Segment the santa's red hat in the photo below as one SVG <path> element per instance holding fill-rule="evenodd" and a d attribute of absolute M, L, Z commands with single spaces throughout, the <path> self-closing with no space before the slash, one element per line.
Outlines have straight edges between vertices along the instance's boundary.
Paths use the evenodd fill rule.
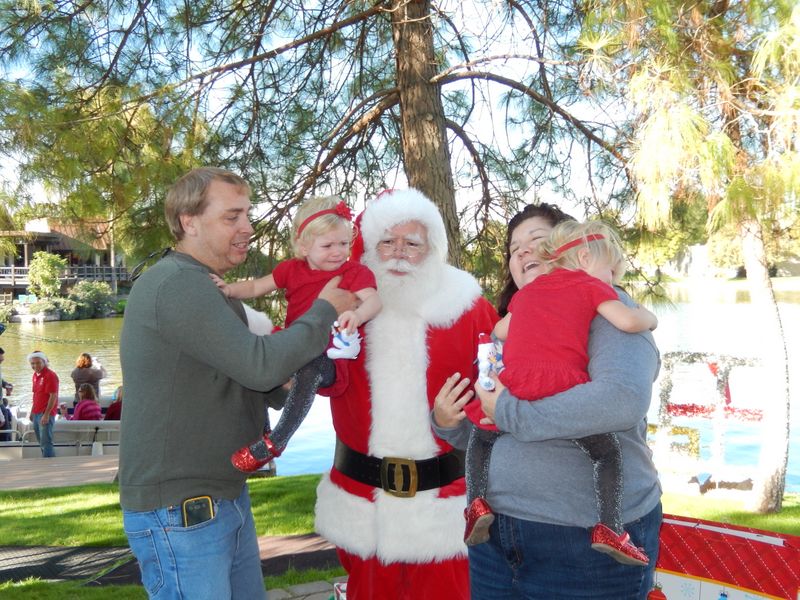
<path fill-rule="evenodd" d="M 352 250 L 352 257 L 355 261 L 360 259 L 365 247 L 374 249 L 387 230 L 397 225 L 417 220 L 426 227 L 431 254 L 443 262 L 446 261 L 448 245 L 443 219 L 436 205 L 418 190 L 411 188 L 406 190 L 390 190 L 382 192 L 370 202 L 356 220 L 358 231 Z"/>

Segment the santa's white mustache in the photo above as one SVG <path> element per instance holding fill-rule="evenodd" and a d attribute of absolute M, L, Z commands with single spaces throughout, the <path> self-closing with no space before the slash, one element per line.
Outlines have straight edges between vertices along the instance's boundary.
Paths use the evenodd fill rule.
<path fill-rule="evenodd" d="M 403 259 L 390 259 L 382 262 L 380 266 L 384 272 L 392 271 L 406 273 L 411 273 L 417 270 L 419 266 L 414 265 Z"/>

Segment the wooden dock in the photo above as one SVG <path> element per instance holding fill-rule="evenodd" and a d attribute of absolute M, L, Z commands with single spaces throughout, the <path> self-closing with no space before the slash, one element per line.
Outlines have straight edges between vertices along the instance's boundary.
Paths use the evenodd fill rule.
<path fill-rule="evenodd" d="M 118 469 L 118 455 L 102 455 L 100 456 L 66 456 L 50 458 L 31 458 L 0 461 L 0 490 L 16 490 L 55 487 L 74 486 L 93 483 L 111 483 L 115 480 Z"/>

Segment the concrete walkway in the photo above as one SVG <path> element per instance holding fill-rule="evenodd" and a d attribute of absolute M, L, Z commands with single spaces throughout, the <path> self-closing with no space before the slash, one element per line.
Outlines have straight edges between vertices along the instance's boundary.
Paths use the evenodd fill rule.
<path fill-rule="evenodd" d="M 334 584 L 340 582 L 345 582 L 347 578 L 343 577 L 328 581 L 322 581 L 307 583 L 289 587 L 285 589 L 272 589 L 268 590 L 268 600 L 328 600 L 334 597 Z"/>
<path fill-rule="evenodd" d="M 0 481 L 0 490 L 36 489 L 53 487 L 74 486 L 95 483 L 112 483 L 116 478 L 118 467 L 118 455 L 102 455 L 100 456 L 67 456 L 48 458 L 30 458 L 0 461 L 1 476 Z"/>

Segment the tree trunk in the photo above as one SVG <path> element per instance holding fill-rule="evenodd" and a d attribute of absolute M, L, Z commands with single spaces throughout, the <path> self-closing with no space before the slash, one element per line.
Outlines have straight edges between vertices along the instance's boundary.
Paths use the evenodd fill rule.
<path fill-rule="evenodd" d="M 112 291 L 115 297 L 118 295 L 118 278 L 116 266 L 116 254 L 114 228 L 115 230 L 115 220 L 112 214 L 112 219 L 109 228 L 109 237 L 111 277 L 112 282 L 111 283 Z"/>
<path fill-rule="evenodd" d="M 418 189 L 431 199 L 439 208 L 443 217 L 448 238 L 450 263 L 460 265 L 460 239 L 450 158 L 440 86 L 430 82 L 437 70 L 433 41 L 433 30 L 430 20 L 430 4 L 428 0 L 395 0 L 391 11 L 393 35 L 396 54 L 396 68 L 400 102 L 403 159 L 406 174 L 410 186 Z"/>
<path fill-rule="evenodd" d="M 766 368 L 763 401 L 762 445 L 757 473 L 752 494 L 748 501 L 748 508 L 761 513 L 771 513 L 780 511 L 784 492 L 789 450 L 790 412 L 789 364 L 784 332 L 776 299 L 770 278 L 760 223 L 755 220 L 748 220 L 741 225 L 743 255 L 754 313 L 760 317 L 759 328 L 763 348 L 762 359 Z"/>

